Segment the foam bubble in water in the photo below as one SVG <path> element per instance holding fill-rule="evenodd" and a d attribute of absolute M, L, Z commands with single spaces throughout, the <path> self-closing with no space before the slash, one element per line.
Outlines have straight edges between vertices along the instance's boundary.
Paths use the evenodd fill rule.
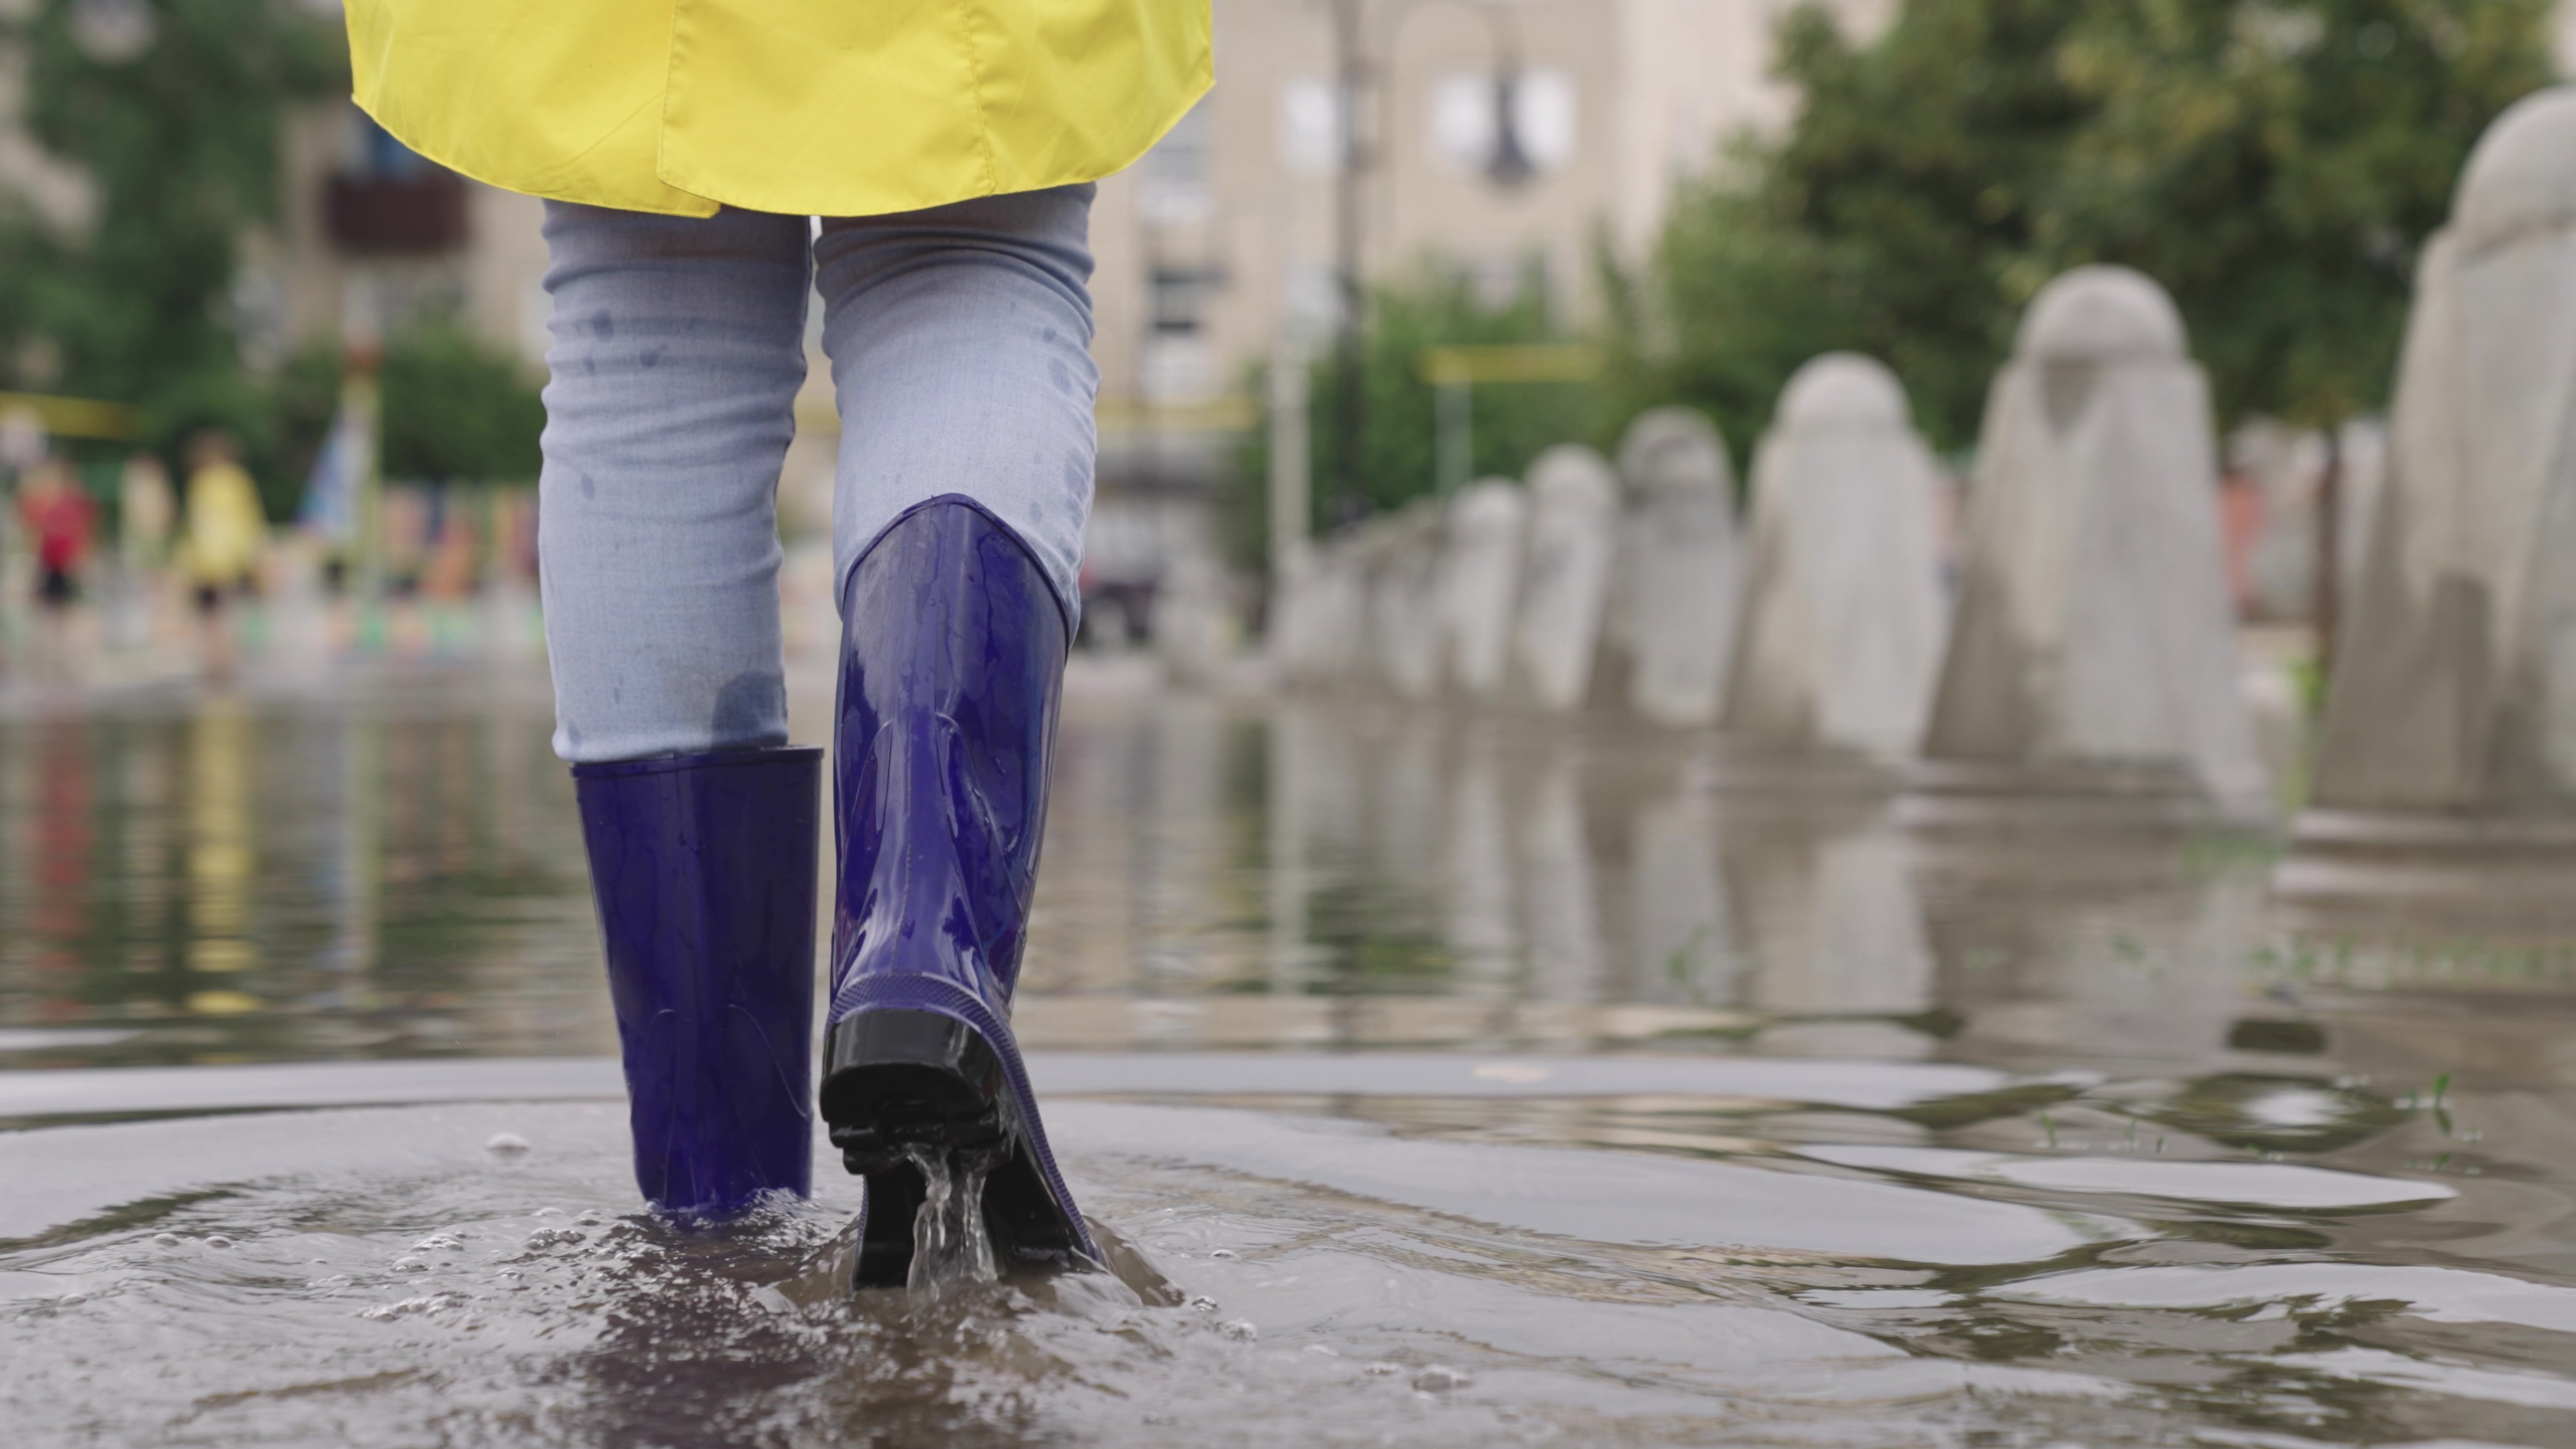
<path fill-rule="evenodd" d="M 1412 1386 L 1417 1390 L 1425 1392 L 1443 1392 L 1465 1387 L 1472 1383 L 1472 1377 L 1462 1370 L 1443 1365 L 1429 1365 L 1414 1376 Z"/>
<path fill-rule="evenodd" d="M 433 1314 L 455 1306 L 461 1301 L 450 1294 L 432 1294 L 385 1305 L 380 1305 L 360 1311 L 359 1317 L 375 1321 L 385 1321 L 421 1314 Z"/>
<path fill-rule="evenodd" d="M 510 1159 L 526 1155 L 532 1149 L 529 1140 L 517 1133 L 504 1131 L 492 1135 L 484 1145 L 485 1153 L 497 1158 Z"/>

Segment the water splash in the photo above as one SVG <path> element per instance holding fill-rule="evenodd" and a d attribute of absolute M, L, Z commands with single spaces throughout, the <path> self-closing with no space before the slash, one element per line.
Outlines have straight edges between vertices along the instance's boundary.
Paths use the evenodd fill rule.
<path fill-rule="evenodd" d="M 998 1275 L 981 1207 L 989 1163 L 915 1144 L 907 1150 L 908 1159 L 923 1178 L 926 1194 L 914 1220 L 914 1252 L 906 1283 L 913 1293 L 939 1293 L 961 1285 L 993 1282 Z"/>

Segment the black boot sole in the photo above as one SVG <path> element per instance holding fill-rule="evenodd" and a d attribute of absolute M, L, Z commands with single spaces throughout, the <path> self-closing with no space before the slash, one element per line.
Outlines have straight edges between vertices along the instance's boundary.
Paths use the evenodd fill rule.
<path fill-rule="evenodd" d="M 905 1286 L 914 1254 L 914 1220 L 928 1190 L 912 1155 L 917 1148 L 987 1168 L 982 1213 L 997 1269 L 1002 1275 L 1066 1271 L 1088 1266 L 1079 1235 L 1039 1173 L 1004 1064 L 980 1033 L 960 1021 L 935 1012 L 888 1008 L 860 1012 L 835 1024 L 827 1037 L 820 1107 L 848 1171 L 864 1178 L 868 1204 L 854 1287 Z"/>

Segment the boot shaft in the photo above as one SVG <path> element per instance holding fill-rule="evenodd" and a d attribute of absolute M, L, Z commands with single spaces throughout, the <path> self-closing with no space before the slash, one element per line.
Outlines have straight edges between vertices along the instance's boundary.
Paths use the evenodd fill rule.
<path fill-rule="evenodd" d="M 1016 985 L 1043 830 L 1050 760 L 1067 640 L 1065 616 L 1043 572 L 1016 535 L 965 499 L 938 499 L 914 509 L 889 528 L 854 568 L 846 586 L 835 768 L 835 817 L 840 859 L 833 945 L 835 1020 L 852 979 L 891 971 L 934 974 L 1001 1004 Z"/>
<path fill-rule="evenodd" d="M 575 766 L 574 775 L 628 1084 L 638 1184 L 648 1201 L 676 1212 L 730 1212 L 770 1189 L 804 1194 L 810 1189 L 813 957 L 819 835 L 820 749 L 747 751 Z"/>

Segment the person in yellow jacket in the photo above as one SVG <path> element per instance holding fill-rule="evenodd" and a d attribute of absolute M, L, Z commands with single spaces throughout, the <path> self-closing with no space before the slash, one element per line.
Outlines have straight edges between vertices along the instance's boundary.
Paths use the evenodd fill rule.
<path fill-rule="evenodd" d="M 818 1108 L 868 1200 L 859 1282 L 1090 1265 L 1101 1260 L 1054 1164 L 1009 1024 L 1044 814 L 1056 699 L 1074 624 L 1096 445 L 1087 220 L 1095 180 L 1136 160 L 1212 83 L 1208 0 L 347 0 L 356 101 L 399 141 L 466 176 L 545 198 L 553 338 L 539 501 L 541 586 L 557 704 L 555 748 L 573 767 L 627 1072 L 638 1187 L 671 1213 L 722 1213 L 809 1185 L 811 1113 Z M 833 534 L 843 637 L 832 800 L 840 850 L 823 1081 L 807 1090 L 820 751 L 787 746 L 774 490 L 803 376 L 806 305 L 817 292 L 842 419 Z M 944 1201 L 951 1220 L 922 1230 L 947 1256 L 915 1264 L 915 1208 Z"/>
<path fill-rule="evenodd" d="M 181 557 L 193 594 L 202 629 L 206 670 L 211 679 L 227 679 L 234 670 L 235 652 L 228 606 L 233 599 L 251 592 L 267 535 L 266 519 L 254 481 L 239 461 L 233 438 L 218 429 L 196 435 L 190 444 Z"/>

